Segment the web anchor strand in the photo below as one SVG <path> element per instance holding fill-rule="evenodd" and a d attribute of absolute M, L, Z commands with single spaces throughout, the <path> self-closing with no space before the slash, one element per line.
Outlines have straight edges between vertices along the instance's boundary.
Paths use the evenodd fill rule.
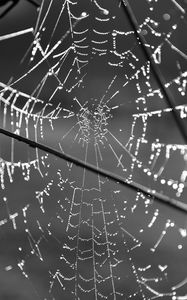
<path fill-rule="evenodd" d="M 136 191 L 141 192 L 145 195 L 152 198 L 154 200 L 174 208 L 182 212 L 183 212 L 187 213 L 187 204 L 181 202 L 175 199 L 169 197 L 163 194 L 159 193 L 140 184 L 132 181 L 125 181 L 125 179 L 111 172 L 95 166 L 91 164 L 86 163 L 72 156 L 58 151 L 52 148 L 42 144 L 18 135 L 4 129 L 0 128 L 0 133 L 4 135 L 24 143 L 28 145 L 33 148 L 37 148 L 41 150 L 51 154 L 59 158 L 74 164 L 77 166 L 87 169 L 87 170 L 99 175 L 103 177 L 106 177 L 111 180 L 115 182 L 128 187 Z"/>

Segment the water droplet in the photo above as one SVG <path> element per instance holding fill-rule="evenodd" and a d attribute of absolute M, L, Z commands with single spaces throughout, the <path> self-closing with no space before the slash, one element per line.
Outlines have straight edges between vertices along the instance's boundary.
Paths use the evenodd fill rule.
<path fill-rule="evenodd" d="M 169 21 L 171 18 L 171 17 L 168 13 L 164 13 L 166 14 L 163 14 L 163 18 L 165 21 Z"/>

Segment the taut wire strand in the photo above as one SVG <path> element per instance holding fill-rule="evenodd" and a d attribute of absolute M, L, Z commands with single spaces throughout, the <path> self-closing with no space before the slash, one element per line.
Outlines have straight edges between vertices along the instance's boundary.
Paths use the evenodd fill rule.
<path fill-rule="evenodd" d="M 104 169 L 100 168 L 98 168 L 92 164 L 86 163 L 72 156 L 58 151 L 54 149 L 42 144 L 18 135 L 4 129 L 0 128 L 0 133 L 4 135 L 24 143 L 28 145 L 33 148 L 37 148 L 53 155 L 56 157 L 60 158 L 76 165 L 83 168 L 100 175 L 100 176 L 105 177 L 115 182 L 128 187 L 136 191 L 144 193 L 146 196 L 150 197 L 155 200 L 174 208 L 182 212 L 183 212 L 187 213 L 187 204 L 186 204 L 175 199 L 169 197 L 163 194 L 159 193 L 140 184 L 133 181 L 128 181 L 124 179 L 124 178 Z"/>

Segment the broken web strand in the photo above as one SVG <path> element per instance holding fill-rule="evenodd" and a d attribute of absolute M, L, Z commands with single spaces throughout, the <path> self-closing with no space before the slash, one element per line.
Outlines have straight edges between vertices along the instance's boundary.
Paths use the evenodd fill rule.
<path fill-rule="evenodd" d="M 114 269 L 116 264 L 112 262 L 112 256 L 108 254 L 111 247 L 112 249 L 112 244 L 116 249 L 120 249 L 112 241 L 110 244 L 108 237 L 109 236 L 111 235 L 111 240 L 114 240 L 110 232 L 110 221 L 109 221 L 107 225 L 106 216 L 108 216 L 112 215 L 111 221 L 112 223 L 117 218 L 113 216 L 111 211 L 111 207 L 109 211 L 106 209 L 104 212 L 104 208 L 103 203 L 104 201 L 103 196 L 99 197 L 103 200 L 98 200 L 98 203 L 99 209 L 95 211 L 99 211 L 95 215 L 99 214 L 102 221 L 103 226 L 101 226 L 101 234 L 104 238 L 104 242 L 105 246 L 104 251 L 104 257 L 102 264 L 101 262 L 101 267 L 105 265 L 103 262 L 107 259 L 108 272 L 109 276 L 111 291 L 111 292 L 104 294 L 103 289 L 104 291 L 104 287 L 101 288 L 101 292 L 99 292 L 98 297 L 102 297 L 100 296 L 106 297 L 111 296 L 113 300 L 115 296 L 116 297 L 120 297 L 120 292 L 119 295 L 115 286 L 117 285 L 115 280 L 114 279 L 113 268 L 111 273 L 111 266 L 112 264 Z M 75 231 L 79 230 L 79 249 L 81 249 L 81 243 L 85 244 L 88 239 L 89 238 L 82 238 L 80 233 L 82 229 L 87 228 L 85 227 L 90 227 L 84 223 L 84 217 L 83 210 L 84 212 L 84 207 L 87 206 L 90 208 L 90 204 L 86 202 L 87 203 L 83 203 L 85 198 L 83 200 L 82 196 L 78 195 L 75 194 L 75 201 L 77 201 L 75 206 L 81 207 L 76 213 L 72 215 L 72 211 L 71 209 L 69 214 L 72 218 L 71 222 L 73 222 L 73 218 L 75 220 L 75 224 L 70 223 L 71 227 L 75 228 Z M 89 136 L 89 131 L 91 131 L 92 130 L 89 117 L 91 113 L 90 112 L 88 108 L 84 108 L 86 109 L 83 109 L 83 114 L 78 115 L 79 119 L 78 120 L 78 131 L 81 131 L 82 134 L 77 136 L 78 137 L 74 140 L 80 140 L 82 143 L 83 141 L 84 149 L 90 145 Z M 79 282 L 77 278 L 79 275 L 81 268 L 81 262 L 88 259 L 89 261 L 89 256 L 83 258 L 80 256 L 80 252 L 76 249 L 76 253 L 78 253 L 77 255 L 73 257 L 73 260 L 71 265 L 77 266 L 78 265 L 79 272 L 76 273 L 76 282 L 78 283 L 75 283 L 77 293 L 81 293 L 82 292 L 87 295 L 90 291 L 91 294 L 91 289 L 87 288 L 83 288 L 81 284 L 77 282 Z M 63 293 L 63 289 L 67 286 L 67 282 L 72 278 L 65 275 L 63 275 L 63 270 L 61 271 L 57 270 L 54 276 L 55 282 L 55 283 L 59 283 L 62 289 L 61 293 Z M 155 296 L 163 297 L 167 295 L 171 296 L 175 294 L 173 293 L 164 293 L 158 292 L 158 289 L 155 290 L 149 286 L 151 285 L 144 282 L 146 281 L 142 279 L 140 281 L 141 288 L 143 286 L 147 287 L 145 289 Z M 91 198 L 94 198 L 93 193 L 95 188 L 91 188 L 85 187 L 85 183 L 84 185 L 79 187 L 75 190 L 77 194 L 77 191 L 82 194 L 83 191 L 84 196 L 87 195 L 87 192 L 92 193 Z M 68 241 L 70 241 L 74 240 L 76 246 L 77 240 L 77 234 L 76 237 L 75 237 L 69 228 L 68 234 L 69 238 L 68 237 Z M 48 196 L 48 193 L 51 197 L 52 196 L 50 193 L 50 188 L 51 184 L 49 186 L 47 185 L 43 192 L 44 195 Z M 102 287 L 107 279 L 107 275 L 103 276 L 103 277 L 99 274 L 98 276 L 102 282 Z M 129 209 L 129 215 L 132 216 L 132 212 L 133 211 L 137 211 L 136 210 L 137 205 L 136 204 L 131 212 Z M 99 137 L 98 139 L 103 139 L 103 143 L 104 143 L 105 139 L 107 143 L 106 134 L 103 134 L 103 138 Z M 117 160 L 119 165 L 123 165 L 123 163 L 119 157 Z M 143 195 L 138 194 L 137 199 L 136 197 L 138 204 L 140 198 L 138 197 L 143 197 Z M 130 292 L 131 298 L 136 296 L 136 294 L 132 294 L 132 293 L 133 287 Z M 73 251 L 73 247 L 68 246 L 71 248 L 64 248 L 67 249 L 62 251 L 65 251 L 69 249 L 69 251 Z M 34 249 L 33 251 L 34 255 L 38 253 L 37 247 L 36 246 L 36 250 L 34 246 L 35 251 Z M 155 245 L 154 249 L 158 250 L 158 243 L 155 243 Z M 128 215 L 126 211 L 121 215 L 124 217 Z M 99 192 L 103 195 L 104 190 L 103 192 L 100 187 L 98 192 Z M 112 199 L 111 198 L 110 194 L 109 196 L 108 194 L 106 198 L 109 203 L 108 199 Z M 37 246 L 38 243 L 33 237 L 34 244 Z M 139 296 L 143 297 L 139 289 L 138 292 L 138 296 Z M 81 213 L 81 222 L 76 219 L 78 218 L 79 220 L 80 211 Z M 90 220 L 86 216 L 86 222 L 88 219 L 88 223 L 90 226 Z M 116 152 L 114 150 L 113 152 L 115 157 L 117 156 L 118 157 Z M 138 276 L 134 281 L 134 282 L 138 283 Z M 100 147 L 100 154 L 103 151 L 101 145 Z M 133 167 L 130 173 L 134 173 L 135 172 Z M 51 235 L 51 232 L 48 228 L 48 234 Z M 48 226 L 50 228 L 51 221 L 49 221 Z M 83 296 L 79 296 L 76 293 L 76 297 L 85 297 Z M 134 81 L 136 77 L 132 77 L 132 81 Z M 71 172 L 68 177 L 71 178 L 72 175 Z M 47 214 L 47 210 L 45 209 L 44 211 L 46 215 Z M 115 233 L 117 233 L 117 230 L 114 226 Z M 62 149 L 66 148 L 62 144 Z M 113 256 L 118 257 L 118 253 Z M 74 275 L 71 280 L 75 280 Z M 85 279 L 89 281 L 89 276 Z M 73 291 L 71 286 L 69 291 Z M 126 290 L 123 295 L 126 293 L 126 295 L 128 294 Z M 101 52 L 105 53 L 107 51 L 105 50 Z M 88 216 L 91 215 L 90 210 L 88 215 Z M 164 230 L 166 227 L 166 225 L 163 226 Z M 161 241 L 160 237 L 157 241 Z M 69 257 L 67 253 L 65 257 Z M 154 282 L 158 282 L 155 278 Z M 55 289 L 51 292 L 55 293 Z M 98 163 L 99 164 L 98 158 L 96 159 Z M 56 234 L 52 233 L 53 237 Z M 30 255 L 27 261 L 27 263 L 30 258 Z M 102 232 L 102 228 L 104 228 L 103 233 Z M 71 114 L 75 114 L 73 111 Z M 124 147 L 122 147 L 122 148 L 124 152 Z M 96 218 L 96 224 L 98 223 Z M 95 285 L 94 287 L 94 293 L 95 291 Z M 138 152 L 140 152 L 139 149 L 138 147 Z M 73 170 L 72 167 L 71 165 L 71 170 Z M 97 183 L 94 185 L 98 186 Z M 130 269 L 131 269 L 133 265 L 132 264 Z M 52 182 L 50 180 L 49 183 L 51 183 Z M 25 218 L 28 219 L 28 216 Z M 169 223 L 165 222 L 167 223 L 166 224 L 171 224 Z M 131 228 L 130 232 L 133 229 Z M 58 295 L 55 297 L 58 298 Z M 135 141 L 136 143 L 136 139 L 134 139 Z M 155 216 L 157 215 L 155 212 Z M 98 282 L 98 278 L 97 281 L 95 282 Z M 114 142 L 111 143 L 114 144 Z M 42 252 L 41 249 L 40 252 Z M 137 251 L 140 252 L 140 250 Z M 94 256 L 97 257 L 97 255 Z M 72 89 L 71 92 L 73 91 Z M 42 190 L 41 193 L 42 195 Z M 97 244 L 96 242 L 95 245 Z M 129 240 L 128 243 L 129 244 Z M 129 245 L 128 246 L 129 249 Z"/>

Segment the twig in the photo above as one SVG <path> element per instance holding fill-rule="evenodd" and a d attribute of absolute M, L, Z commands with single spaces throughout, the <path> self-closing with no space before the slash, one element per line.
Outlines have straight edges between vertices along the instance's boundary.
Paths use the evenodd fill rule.
<path fill-rule="evenodd" d="M 147 196 L 152 198 L 152 199 L 174 208 L 182 212 L 183 212 L 187 213 L 187 204 L 181 202 L 148 188 L 138 183 L 132 181 L 128 181 L 123 178 L 124 177 L 119 176 L 101 168 L 98 168 L 92 164 L 86 163 L 70 155 L 65 154 L 58 151 L 54 149 L 42 144 L 18 135 L 1 128 L 0 129 L 0 133 L 4 135 L 24 143 L 30 146 L 30 147 L 37 148 L 41 150 L 51 154 L 59 158 L 67 161 L 73 163 L 78 166 L 86 169 L 89 171 L 93 172 L 109 179 L 115 182 L 128 187 L 138 192 L 142 192 L 143 193 Z"/>

